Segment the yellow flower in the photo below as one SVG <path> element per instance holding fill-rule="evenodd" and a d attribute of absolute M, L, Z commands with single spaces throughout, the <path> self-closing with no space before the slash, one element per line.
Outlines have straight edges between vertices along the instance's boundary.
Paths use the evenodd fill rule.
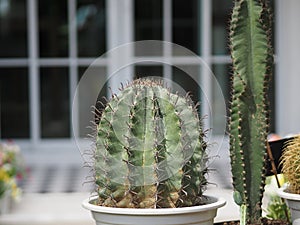
<path fill-rule="evenodd" d="M 0 180 L 6 182 L 4 183 L 9 183 L 10 179 L 9 175 L 8 174 L 5 169 L 0 168 Z"/>

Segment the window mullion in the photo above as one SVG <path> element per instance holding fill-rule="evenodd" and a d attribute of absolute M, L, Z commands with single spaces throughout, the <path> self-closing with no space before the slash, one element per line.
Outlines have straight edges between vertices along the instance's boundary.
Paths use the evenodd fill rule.
<path fill-rule="evenodd" d="M 212 81 L 210 67 L 211 69 L 211 64 L 210 60 L 211 56 L 211 39 L 212 19 L 211 0 L 202 0 L 202 4 L 199 4 L 200 8 L 199 9 L 201 22 L 199 23 L 201 27 L 198 29 L 202 29 L 200 33 L 201 35 L 201 54 L 203 59 L 206 64 L 205 66 L 201 66 L 201 71 L 199 79 L 201 82 L 201 87 L 204 94 L 205 95 L 201 95 L 201 103 L 202 101 L 201 107 L 202 115 L 210 115 L 210 111 L 211 107 L 210 103 L 212 102 Z M 211 128 L 211 122 L 210 116 L 207 116 L 207 122 L 204 128 L 207 129 Z"/>
<path fill-rule="evenodd" d="M 38 53 L 39 46 L 38 35 L 38 17 L 37 0 L 28 0 L 27 14 L 28 20 L 28 39 L 29 71 L 29 87 L 30 121 L 30 136 L 33 146 L 37 146 L 37 145 L 40 140 L 40 128 L 41 124 L 40 115 L 40 93 L 39 88 Z"/>
<path fill-rule="evenodd" d="M 68 17 L 69 27 L 68 25 L 69 31 L 69 65 L 70 67 L 69 72 L 70 100 L 69 105 L 70 103 L 70 126 L 71 136 L 72 138 L 74 133 L 76 139 L 79 132 L 79 118 L 78 105 L 75 99 L 74 100 L 74 109 L 73 106 L 73 97 L 75 96 L 75 92 L 78 81 L 78 72 L 77 65 L 78 67 L 77 54 L 77 32 L 76 25 L 77 27 L 76 14 L 76 10 L 77 0 L 68 0 Z"/>
<path fill-rule="evenodd" d="M 121 1 L 117 0 L 106 0 L 107 10 L 107 25 L 106 23 L 107 31 L 107 42 L 108 50 L 111 50 L 123 44 L 133 42 L 133 7 L 133 0 L 125 0 Z M 107 70 L 108 72 L 109 86 L 113 93 L 117 93 L 121 83 L 125 83 L 133 79 L 133 67 L 131 64 L 133 60 L 133 52 L 132 45 L 128 45 L 122 49 L 127 49 L 120 52 L 116 50 L 112 51 L 109 51 L 107 55 L 108 59 L 108 66 Z M 118 77 L 113 75 L 118 72 Z M 121 69 L 122 68 L 122 71 L 118 71 Z M 125 68 L 121 67 L 126 66 Z"/>
<path fill-rule="evenodd" d="M 167 42 L 172 42 L 172 0 L 163 0 L 163 40 Z M 170 62 L 172 55 L 172 45 L 170 44 L 164 44 L 163 47 L 163 57 L 165 58 L 165 62 L 170 63 Z M 172 67 L 169 65 L 165 63 L 163 65 L 163 77 L 167 79 L 172 80 Z"/>

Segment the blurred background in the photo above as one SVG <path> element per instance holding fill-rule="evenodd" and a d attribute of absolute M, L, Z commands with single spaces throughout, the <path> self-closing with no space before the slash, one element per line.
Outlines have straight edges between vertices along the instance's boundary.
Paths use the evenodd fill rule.
<path fill-rule="evenodd" d="M 123 76 L 129 80 L 137 77 L 158 76 L 168 78 L 192 93 L 194 101 L 201 101 L 205 98 L 211 105 L 201 104 L 199 111 L 201 115 L 209 114 L 208 127 L 213 129 L 213 135 L 217 143 L 225 135 L 225 141 L 218 146 L 218 157 L 211 165 L 218 172 L 212 174 L 211 180 L 224 188 L 230 188 L 230 175 L 228 163 L 228 144 L 226 140 L 226 129 L 223 124 L 227 117 L 220 113 L 223 100 L 228 105 L 230 98 L 231 60 L 229 55 L 228 40 L 229 17 L 233 1 L 223 0 L 82 0 L 0 0 L 0 137 L 2 142 L 13 142 L 19 146 L 26 168 L 26 176 L 21 185 L 24 195 L 32 193 L 89 193 L 92 189 L 91 184 L 83 185 L 89 169 L 83 167 L 83 158 L 76 142 L 85 143 L 85 139 L 91 131 L 87 128 L 91 116 L 86 108 L 91 106 L 76 104 L 73 108 L 73 100 L 77 85 L 87 68 L 94 60 L 108 51 L 122 44 L 144 40 L 158 40 L 170 42 L 183 46 L 198 55 L 212 71 L 220 85 L 224 99 L 219 99 L 216 86 L 207 76 L 207 71 L 202 64 L 179 51 L 163 47 L 151 49 L 136 48 L 128 50 L 128 54 L 119 56 L 104 55 L 97 62 L 97 72 L 101 77 L 104 87 L 100 94 L 110 97 L 109 87 L 119 87 L 119 79 L 107 79 L 124 57 L 132 59 L 148 59 L 153 61 L 129 66 Z M 300 0 L 272 0 L 270 4 L 274 14 L 273 23 L 273 43 L 275 51 L 274 74 L 269 95 L 271 124 L 270 132 L 283 136 L 299 132 L 300 124 L 298 97 L 300 78 L 300 66 L 298 62 L 300 54 L 300 13 Z M 98 87 L 86 87 L 87 95 L 100 92 Z M 165 57 L 172 61 L 172 65 L 160 63 Z M 198 83 L 205 85 L 205 97 L 200 88 Z M 196 76 L 192 78 L 185 72 L 189 71 Z M 179 65 L 186 70 L 182 70 L 175 65 Z"/>

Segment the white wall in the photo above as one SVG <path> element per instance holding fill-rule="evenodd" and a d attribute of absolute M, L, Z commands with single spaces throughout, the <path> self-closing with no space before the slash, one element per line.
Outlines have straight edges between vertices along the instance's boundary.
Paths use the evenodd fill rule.
<path fill-rule="evenodd" d="M 277 132 L 282 135 L 300 132 L 300 58 L 300 16 L 299 12 L 300 8 L 300 0 L 277 0 L 276 5 L 276 45 L 278 60 L 276 75 L 276 118 Z"/>

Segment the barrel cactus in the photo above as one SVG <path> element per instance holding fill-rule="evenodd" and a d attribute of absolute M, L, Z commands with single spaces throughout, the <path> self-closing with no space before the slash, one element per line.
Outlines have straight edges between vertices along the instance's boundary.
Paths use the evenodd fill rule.
<path fill-rule="evenodd" d="M 284 151 L 281 157 L 282 171 L 285 177 L 289 184 L 287 188 L 288 192 L 296 194 L 300 194 L 300 135 L 299 135 L 294 138 L 290 140 L 289 140 L 284 149 Z"/>
<path fill-rule="evenodd" d="M 265 178 L 264 173 L 265 168 L 268 128 L 268 87 L 273 61 L 273 55 L 270 42 L 271 26 L 270 13 L 265 1 L 261 0 L 235 0 L 230 27 L 230 44 L 233 67 L 232 92 L 232 97 L 230 109 L 231 114 L 229 123 L 230 135 L 230 149 L 234 191 L 234 200 L 241 208 L 241 224 L 249 223 L 254 224 L 260 223 L 262 213 L 261 209 Z"/>
<path fill-rule="evenodd" d="M 198 116 L 197 107 L 193 104 L 188 95 L 184 97 L 171 93 L 162 82 L 152 79 L 139 79 L 126 86 L 118 95 L 114 95 L 111 100 L 107 102 L 99 117 L 95 142 L 94 161 L 93 165 L 96 190 L 98 197 L 96 204 L 103 206 L 129 208 L 169 208 L 199 205 L 203 202 L 202 193 L 207 182 L 205 176 L 207 171 L 206 164 L 207 160 L 206 149 L 205 133 L 202 129 L 201 122 Z"/>

